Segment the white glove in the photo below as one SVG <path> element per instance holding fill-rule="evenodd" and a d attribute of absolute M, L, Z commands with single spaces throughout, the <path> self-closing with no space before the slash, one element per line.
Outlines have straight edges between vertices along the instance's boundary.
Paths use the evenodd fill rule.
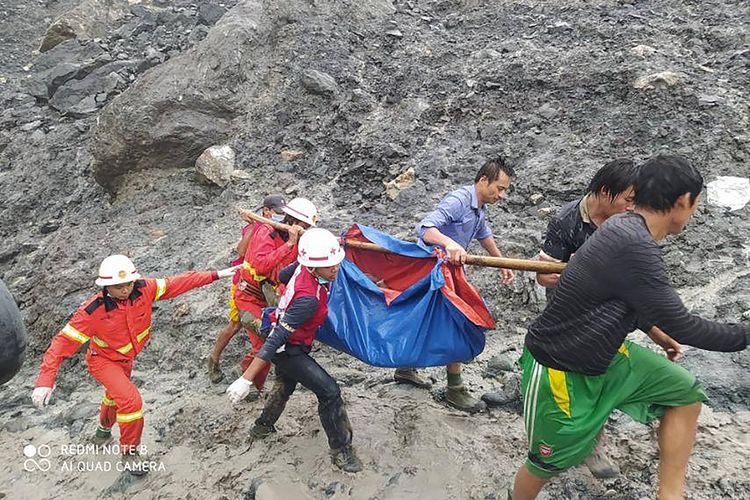
<path fill-rule="evenodd" d="M 235 272 L 239 269 L 242 268 L 242 264 L 241 264 L 217 271 L 217 274 L 219 278 L 225 278 L 234 276 Z"/>
<path fill-rule="evenodd" d="M 33 390 L 31 398 L 34 405 L 38 408 L 42 408 L 48 404 L 50 398 L 54 388 L 46 387 L 37 387 Z"/>
<path fill-rule="evenodd" d="M 230 400 L 233 404 L 237 404 L 248 396 L 253 385 L 252 381 L 250 381 L 241 376 L 236 380 L 227 388 L 226 392 Z"/>

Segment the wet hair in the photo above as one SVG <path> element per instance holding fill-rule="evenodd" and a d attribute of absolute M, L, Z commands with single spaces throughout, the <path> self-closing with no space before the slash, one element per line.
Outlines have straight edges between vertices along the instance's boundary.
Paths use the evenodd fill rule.
<path fill-rule="evenodd" d="M 487 160 L 476 175 L 475 179 L 475 183 L 478 183 L 482 177 L 486 177 L 489 183 L 496 181 L 499 177 L 501 172 L 505 173 L 510 178 L 515 177 L 515 172 L 513 168 L 504 157 L 499 156 L 488 160 Z"/>
<path fill-rule="evenodd" d="M 596 195 L 602 194 L 605 190 L 610 200 L 614 200 L 619 195 L 635 184 L 634 183 L 635 177 L 637 170 L 635 163 L 630 159 L 622 158 L 618 158 L 607 163 L 599 169 L 591 180 L 588 186 L 587 192 Z"/>
<path fill-rule="evenodd" d="M 635 202 L 636 206 L 663 212 L 669 211 L 674 205 L 679 197 L 690 192 L 690 200 L 692 205 L 702 190 L 704 181 L 702 176 L 698 170 L 690 164 L 686 158 L 680 156 L 666 155 L 658 155 L 644 162 L 638 170 L 635 181 Z"/>

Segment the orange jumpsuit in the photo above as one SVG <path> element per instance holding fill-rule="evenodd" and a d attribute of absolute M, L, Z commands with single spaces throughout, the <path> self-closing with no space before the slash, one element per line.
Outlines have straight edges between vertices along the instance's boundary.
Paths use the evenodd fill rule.
<path fill-rule="evenodd" d="M 139 446 L 143 428 L 143 403 L 140 393 L 130 379 L 134 359 L 150 338 L 152 307 L 153 302 L 173 298 L 190 290 L 213 282 L 218 276 L 216 272 L 190 272 L 181 275 L 164 279 L 140 279 L 136 281 L 132 292 L 128 299 L 120 301 L 106 295 L 101 291 L 88 299 L 79 307 L 70 320 L 52 340 L 50 346 L 45 353 L 35 387 L 52 387 L 62 360 L 71 356 L 85 343 L 90 342 L 86 358 L 90 374 L 106 388 L 100 408 L 100 427 L 110 429 L 116 421 L 120 429 L 120 443 L 123 448 Z"/>
<path fill-rule="evenodd" d="M 249 312 L 260 320 L 263 308 L 269 306 L 261 290 L 262 282 L 267 280 L 274 284 L 279 283 L 278 272 L 296 260 L 297 254 L 297 246 L 287 245 L 278 232 L 270 226 L 263 224 L 258 224 L 254 231 L 246 252 L 240 277 L 235 293 L 235 304 L 239 310 Z M 265 341 L 254 332 L 248 329 L 248 334 L 253 348 L 243 359 L 240 364 L 245 371 Z M 271 365 L 260 371 L 253 381 L 257 389 L 262 390 Z"/>

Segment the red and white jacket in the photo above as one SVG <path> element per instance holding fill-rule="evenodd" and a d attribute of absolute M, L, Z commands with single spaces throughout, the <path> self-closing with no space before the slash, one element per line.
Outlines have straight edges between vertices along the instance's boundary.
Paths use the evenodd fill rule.
<path fill-rule="evenodd" d="M 290 344 L 311 347 L 315 339 L 317 330 L 326 319 L 328 312 L 328 285 L 319 283 L 307 267 L 299 265 L 295 271 L 292 277 L 287 284 L 285 292 L 281 298 L 276 311 L 272 314 L 271 319 L 275 325 L 257 356 L 269 362 L 274 354 L 286 344 Z M 292 310 L 294 308 L 294 314 L 286 314 Z M 298 322 L 295 318 L 305 318 Z"/>

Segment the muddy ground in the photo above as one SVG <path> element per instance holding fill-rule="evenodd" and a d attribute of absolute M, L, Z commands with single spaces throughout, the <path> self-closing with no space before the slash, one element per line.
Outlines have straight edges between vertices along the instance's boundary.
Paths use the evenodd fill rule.
<path fill-rule="evenodd" d="M 525 436 L 518 406 L 495 408 L 472 417 L 452 410 L 440 401 L 446 375 L 439 367 L 425 371 L 437 382 L 431 392 L 393 384 L 390 370 L 372 368 L 321 345 L 314 355 L 341 383 L 365 470 L 354 477 L 332 468 L 312 393 L 298 390 L 278 425 L 278 435 L 253 445 L 246 436 L 263 403 L 253 400 L 232 408 L 223 393 L 226 383 L 211 386 L 204 375 L 205 355 L 226 318 L 228 283 L 215 284 L 157 306 L 152 343 L 138 358 L 135 374 L 147 407 L 144 445 L 159 469 L 142 480 L 104 469 L 112 457 L 77 454 L 77 448 L 94 431 L 101 391 L 88 374 L 81 353 L 63 364 L 52 405 L 42 412 L 31 407 L 29 398 L 43 350 L 77 305 L 92 292 L 96 265 L 109 253 L 128 253 L 145 274 L 156 276 L 227 265 L 241 225 L 235 208 L 255 206 L 264 193 L 305 194 L 320 206 L 324 227 L 340 230 L 357 221 L 408 238 L 415 223 L 448 189 L 469 182 L 485 157 L 502 152 L 517 164 L 518 178 L 509 198 L 489 212 L 501 248 L 512 256 L 534 257 L 550 212 L 581 193 L 593 172 L 605 161 L 622 155 L 641 160 L 664 150 L 690 156 L 709 182 L 719 175 L 749 176 L 750 7 L 743 1 L 630 0 L 593 2 L 426 1 L 297 2 L 129 1 L 129 15 L 108 24 L 106 33 L 69 41 L 41 54 L 36 51 L 50 23 L 83 2 L 2 0 L 0 48 L 0 275 L 21 305 L 30 340 L 26 363 L 15 379 L 0 388 L 0 498 L 501 498 L 525 454 Z M 688 474 L 689 499 L 750 498 L 750 355 L 709 353 L 690 348 L 682 363 L 697 375 L 709 392 Z M 671 277 L 692 310 L 722 321 L 750 321 L 750 208 L 729 212 L 703 203 L 687 231 L 663 246 Z M 542 498 L 653 498 L 657 469 L 656 432 L 616 413 L 607 425 L 608 451 L 623 471 L 615 480 L 597 481 L 581 466 L 552 481 Z M 544 301 L 531 276 L 521 274 L 512 289 L 499 284 L 496 271 L 473 270 L 469 273 L 499 320 L 484 351 L 464 372 L 475 395 L 515 382 L 517 373 L 487 370 L 499 358 L 516 360 L 526 327 Z M 193 167 L 198 154 L 213 144 L 228 144 L 236 150 L 236 173 L 225 187 L 200 183 Z M 382 185 L 413 167 L 416 181 L 390 198 Z M 250 345 L 238 334 L 226 351 L 222 366 L 230 368 Z M 40 448 L 32 464 L 22 453 L 28 443 Z M 292 162 L 280 153 L 294 150 L 303 154 Z M 96 15 L 103 2 L 92 2 L 88 12 Z"/>

